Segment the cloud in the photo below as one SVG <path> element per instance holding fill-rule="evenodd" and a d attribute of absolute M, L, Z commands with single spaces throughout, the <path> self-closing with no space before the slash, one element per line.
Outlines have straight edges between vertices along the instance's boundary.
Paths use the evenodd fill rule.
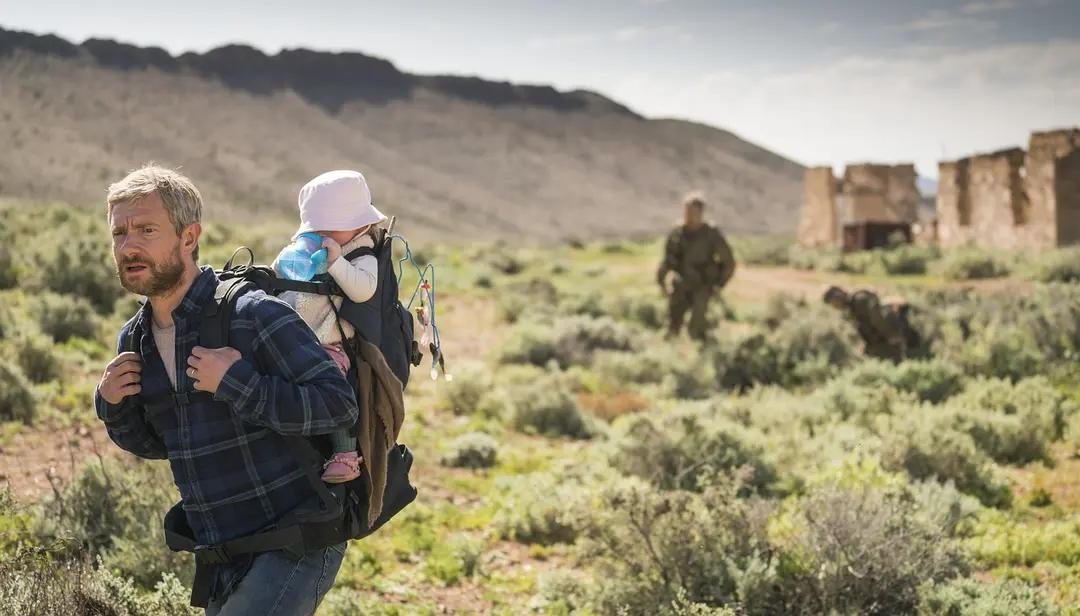
<path fill-rule="evenodd" d="M 526 43 L 529 48 L 544 50 L 553 49 L 576 48 L 611 43 L 633 43 L 638 44 L 646 42 L 667 41 L 676 41 L 687 43 L 693 41 L 693 35 L 681 26 L 673 25 L 642 26 L 637 25 L 631 25 L 614 30 L 601 32 L 579 33 L 533 38 Z"/>
<path fill-rule="evenodd" d="M 999 24 L 995 21 L 987 19 L 957 14 L 947 10 L 934 9 L 922 17 L 898 26 L 900 30 L 917 31 L 929 31 L 961 29 L 982 31 L 996 29 Z"/>
<path fill-rule="evenodd" d="M 901 55 L 852 55 L 800 70 L 779 72 L 756 69 L 726 70 L 705 74 L 689 85 L 662 74 L 637 74 L 606 90 L 618 100 L 635 101 L 635 108 L 649 115 L 691 117 L 725 128 L 804 163 L 840 165 L 860 160 L 915 161 L 921 172 L 936 175 L 938 161 L 1025 143 L 1030 131 L 1080 125 L 1080 40 L 1058 40 L 1037 44 L 1013 44 L 966 50 L 927 47 L 911 49 Z"/>

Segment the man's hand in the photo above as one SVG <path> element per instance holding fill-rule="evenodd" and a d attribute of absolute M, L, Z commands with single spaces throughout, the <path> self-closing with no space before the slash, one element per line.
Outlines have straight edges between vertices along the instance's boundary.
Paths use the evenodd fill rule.
<path fill-rule="evenodd" d="M 335 240 L 329 237 L 324 237 L 321 246 L 327 250 L 327 266 L 331 265 L 342 255 L 342 248 Z"/>
<path fill-rule="evenodd" d="M 194 381 L 194 388 L 199 391 L 216 392 L 224 375 L 235 362 L 241 359 L 241 352 L 231 347 L 225 347 L 212 349 L 196 346 L 189 357 L 187 373 Z"/>
<path fill-rule="evenodd" d="M 118 405 L 128 396 L 138 394 L 141 390 L 141 357 L 135 352 L 122 352 L 106 366 L 98 386 L 98 391 L 103 400 L 112 405 Z"/>

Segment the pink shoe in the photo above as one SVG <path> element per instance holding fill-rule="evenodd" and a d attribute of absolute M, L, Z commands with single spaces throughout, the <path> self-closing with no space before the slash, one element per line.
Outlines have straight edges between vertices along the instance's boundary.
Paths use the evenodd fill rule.
<path fill-rule="evenodd" d="M 350 452 L 341 452 L 335 453 L 331 459 L 326 462 L 324 472 L 321 477 L 324 482 L 334 484 L 347 482 L 357 478 L 360 474 L 360 467 L 362 459 L 355 450 Z"/>

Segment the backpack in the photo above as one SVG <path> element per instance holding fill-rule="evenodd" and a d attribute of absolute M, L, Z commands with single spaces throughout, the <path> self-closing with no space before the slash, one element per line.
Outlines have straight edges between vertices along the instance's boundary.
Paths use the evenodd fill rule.
<path fill-rule="evenodd" d="M 234 556 L 281 549 L 297 554 L 368 536 L 417 498 L 417 490 L 408 478 L 414 456 L 405 445 L 397 444 L 388 451 L 386 486 L 383 495 L 383 507 L 377 519 L 369 527 L 367 515 L 370 491 L 365 474 L 349 482 L 329 486 L 322 482 L 319 472 L 330 453 L 327 438 L 286 436 L 285 441 L 304 469 L 309 482 L 322 502 L 322 511 L 315 515 L 294 519 L 276 528 L 214 546 L 197 546 L 180 502 L 173 506 L 164 518 L 166 544 L 174 551 L 194 551 L 196 558 L 196 573 L 192 588 L 191 605 L 204 608 L 208 603 L 213 567 L 230 562 Z M 200 325 L 199 345 L 211 348 L 228 346 L 230 322 L 237 300 L 246 293 L 259 290 L 275 295 L 288 290 L 343 296 L 342 305 L 336 311 L 339 319 L 344 318 L 369 342 L 380 348 L 391 369 L 404 385 L 408 380 L 410 365 L 419 365 L 421 356 L 413 335 L 413 316 L 398 300 L 398 280 L 393 261 L 392 240 L 389 231 L 381 229 L 373 248 L 362 247 L 343 256 L 351 261 L 368 253 L 378 260 L 378 285 L 373 297 L 362 303 L 351 302 L 327 274 L 307 283 L 280 279 L 269 266 L 254 265 L 252 252 L 245 247 L 238 249 L 217 274 L 220 280 L 212 301 L 205 307 Z M 233 259 L 243 249 L 252 257 L 247 265 L 233 266 Z M 355 356 L 351 356 L 352 364 L 348 378 L 358 388 Z M 147 405 L 172 404 L 171 395 L 168 400 L 144 401 Z M 351 355 L 350 345 L 343 345 Z"/>

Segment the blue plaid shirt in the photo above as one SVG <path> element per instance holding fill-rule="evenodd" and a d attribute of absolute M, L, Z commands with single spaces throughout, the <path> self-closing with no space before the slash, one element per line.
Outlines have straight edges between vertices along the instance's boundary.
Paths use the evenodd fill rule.
<path fill-rule="evenodd" d="M 319 499 L 286 443 L 285 436 L 326 434 L 352 425 L 359 415 L 353 389 L 319 343 L 314 333 L 287 304 L 262 292 L 250 292 L 239 298 L 230 325 L 229 344 L 243 356 L 227 370 L 212 400 L 194 401 L 164 412 L 148 413 L 140 400 L 174 391 L 151 333 L 151 306 L 149 302 L 120 330 L 118 352 L 122 351 L 132 330 L 141 333 L 133 348 L 142 356 L 142 390 L 139 397 L 128 396 L 118 406 L 107 403 L 95 391 L 95 407 L 112 440 L 123 449 L 143 458 L 168 458 L 187 518 L 198 544 L 212 545 L 259 531 L 289 514 L 317 508 Z M 204 268 L 174 312 L 177 393 L 194 393 L 193 380 L 187 373 L 187 360 L 198 341 L 203 304 L 211 302 L 219 280 L 211 268 Z"/>

